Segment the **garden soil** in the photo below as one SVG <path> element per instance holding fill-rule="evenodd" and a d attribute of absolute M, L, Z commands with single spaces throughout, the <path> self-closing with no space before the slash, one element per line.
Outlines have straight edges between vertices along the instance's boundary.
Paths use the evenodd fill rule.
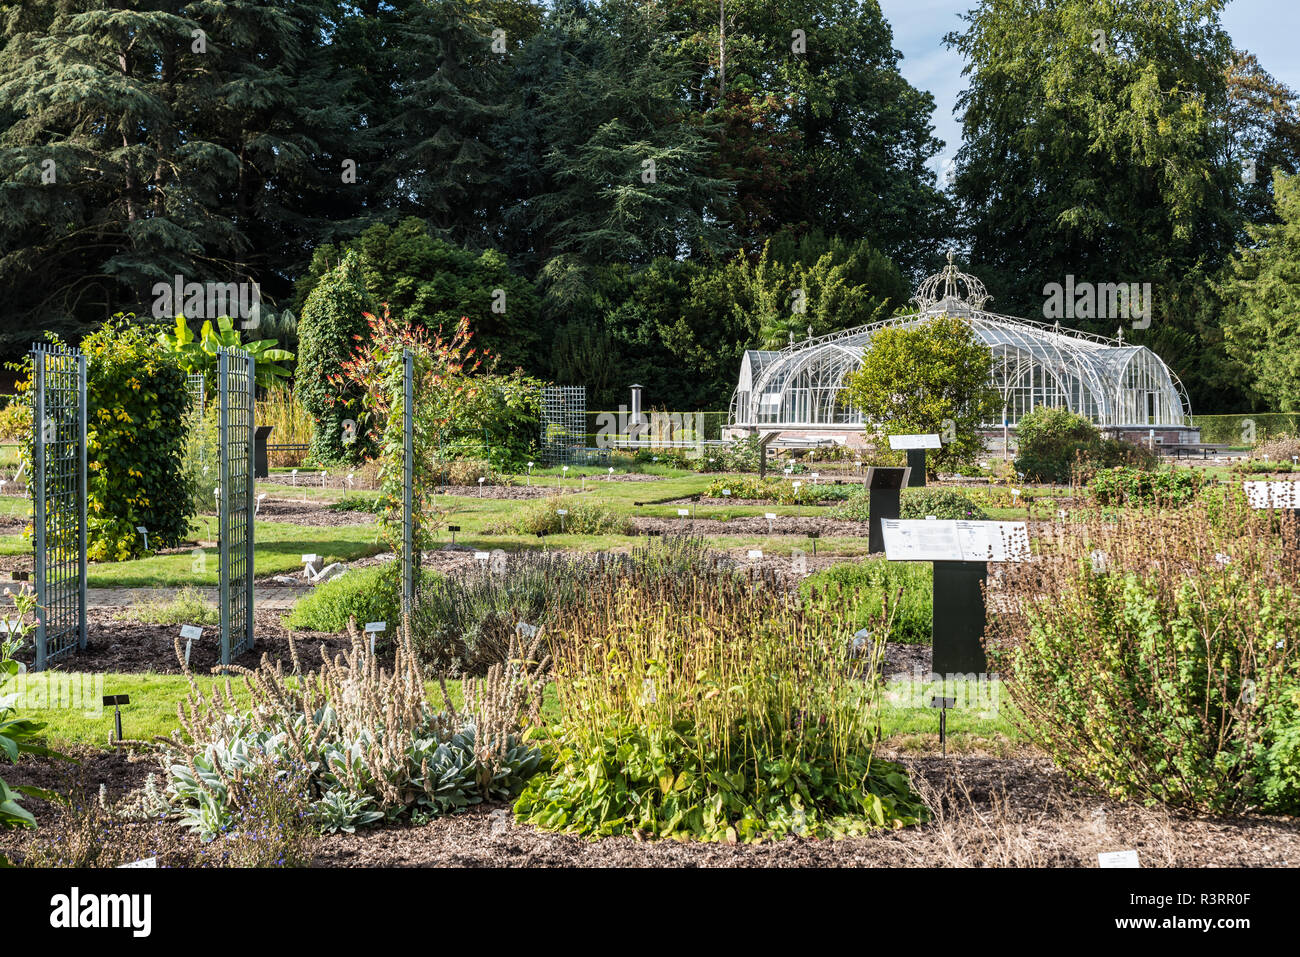
<path fill-rule="evenodd" d="M 620 837 L 591 841 L 514 824 L 508 805 L 482 805 L 421 827 L 391 826 L 323 837 L 315 857 L 316 867 L 819 867 L 1016 866 L 1096 867 L 1099 852 L 1136 849 L 1144 867 L 1300 867 L 1300 820 L 1266 816 L 1203 818 L 1106 798 L 1071 783 L 1044 758 L 1028 753 L 1006 759 L 973 755 L 900 758 L 936 813 L 932 823 L 843 840 L 792 839 L 753 845 L 681 843 Z M 84 750 L 78 772 L 82 797 L 92 799 L 102 781 L 112 802 L 143 786 L 146 776 L 159 770 L 156 757 Z M 187 866 L 216 857 L 214 844 L 204 847 L 177 822 L 122 825 L 122 840 L 158 855 L 160 866 Z M 4 772 L 9 784 L 68 790 L 67 763 L 25 756 Z M 34 833 L 15 831 L 0 834 L 0 853 L 20 861 Z M 55 809 L 40 799 L 24 799 L 41 824 L 51 827 Z"/>

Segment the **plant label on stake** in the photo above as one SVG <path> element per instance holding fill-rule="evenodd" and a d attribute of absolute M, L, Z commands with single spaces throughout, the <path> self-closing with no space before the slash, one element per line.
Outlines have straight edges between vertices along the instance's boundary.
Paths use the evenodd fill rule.
<path fill-rule="evenodd" d="M 377 633 L 386 631 L 386 621 L 376 621 L 365 624 L 365 631 L 369 638 L 369 653 L 373 658 L 375 651 L 375 642 Z"/>
<path fill-rule="evenodd" d="M 765 517 L 769 525 L 769 535 L 773 535 L 773 525 L 774 521 L 777 517 L 776 513 L 767 512 L 769 513 L 765 513 Z"/>
<path fill-rule="evenodd" d="M 456 544 L 455 543 L 455 534 L 461 530 L 459 525 L 449 525 L 447 526 L 452 538 L 452 545 Z"/>
<path fill-rule="evenodd" d="M 475 551 L 474 556 L 475 560 L 485 567 L 487 563 L 490 560 L 491 556 L 489 552 L 479 551 Z"/>
<path fill-rule="evenodd" d="M 760 549 L 752 549 L 748 551 L 748 558 L 752 560 L 758 560 L 763 558 L 763 551 Z"/>
<path fill-rule="evenodd" d="M 192 645 L 193 641 L 200 640 L 202 633 L 201 627 L 194 625 L 182 625 L 180 632 L 180 636 L 186 641 L 185 652 L 185 663 L 188 668 L 190 661 Z"/>
<path fill-rule="evenodd" d="M 149 552 L 148 541 L 148 532 L 146 527 L 142 526 L 137 526 L 136 529 L 142 536 L 143 540 L 144 551 Z"/>
<path fill-rule="evenodd" d="M 561 518 L 562 533 L 565 529 L 565 516 L 567 516 L 568 512 L 566 509 L 557 509 L 556 514 Z"/>

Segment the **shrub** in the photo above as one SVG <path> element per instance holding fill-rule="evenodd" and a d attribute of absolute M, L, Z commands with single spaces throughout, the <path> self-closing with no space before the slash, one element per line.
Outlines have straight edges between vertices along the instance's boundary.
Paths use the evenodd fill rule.
<path fill-rule="evenodd" d="M 358 462 L 374 447 L 362 428 L 345 430 L 344 420 L 361 421 L 361 389 L 355 384 L 338 382 L 333 378 L 351 358 L 357 337 L 364 335 L 368 327 L 364 315 L 371 307 L 359 257 L 350 251 L 337 266 L 327 272 L 307 297 L 298 323 L 299 343 L 295 387 L 297 399 L 315 424 L 310 449 L 312 459 L 323 463 Z"/>
<path fill-rule="evenodd" d="M 928 515 L 947 520 L 984 520 L 986 516 L 982 509 L 963 492 L 948 488 L 927 486 L 903 489 L 900 499 L 900 517 L 904 519 L 925 519 Z"/>
<path fill-rule="evenodd" d="M 400 563 L 393 561 L 381 565 L 349 570 L 338 577 L 318 585 L 307 595 L 296 602 L 284 622 L 290 629 L 341 633 L 352 619 L 360 622 L 385 621 L 394 629 L 400 616 Z"/>
<path fill-rule="evenodd" d="M 932 515 L 939 519 L 982 520 L 986 518 L 986 514 L 968 492 L 942 487 L 925 486 L 904 488 L 900 497 L 900 517 L 904 519 L 922 519 Z M 866 523 L 870 518 L 869 491 L 861 485 L 854 485 L 846 502 L 835 510 L 834 517 Z"/>
<path fill-rule="evenodd" d="M 1066 484 L 1070 482 L 1074 465 L 1081 458 L 1087 459 L 1100 452 L 1100 433 L 1091 421 L 1063 407 L 1051 408 L 1039 405 L 1021 418 L 1016 428 L 1017 453 L 1014 467 L 1029 480 Z"/>
<path fill-rule="evenodd" d="M 509 484 L 508 479 L 488 461 L 480 459 L 466 458 L 437 463 L 434 467 L 435 481 L 439 484 L 465 486 L 476 486 L 480 477 L 485 478 L 486 485 L 500 485 Z"/>
<path fill-rule="evenodd" d="M 161 353 L 145 328 L 133 324 L 134 316 L 118 316 L 84 338 L 80 348 L 88 357 L 87 403 L 88 407 L 88 557 L 94 561 L 121 561 L 143 554 L 143 541 L 136 526 L 147 527 L 152 549 L 178 546 L 187 539 L 192 508 L 192 489 L 185 477 L 184 452 L 190 420 L 190 402 L 185 375 L 172 357 Z"/>
<path fill-rule="evenodd" d="M 591 836 L 630 834 L 736 842 L 795 835 L 826 837 L 914 823 L 924 813 L 900 767 L 873 758 L 879 678 L 855 676 L 850 646 L 837 615 L 802 605 L 770 581 L 698 565 L 690 575 L 649 579 L 612 570 L 597 584 L 604 600 L 561 613 L 550 633 L 561 719 L 547 736 L 555 767 L 531 780 L 514 806 L 518 819 L 539 827 Z"/>
<path fill-rule="evenodd" d="M 929 563 L 892 563 L 881 558 L 834 565 L 801 580 L 798 593 L 813 606 L 839 616 L 845 632 L 852 633 L 879 622 L 887 607 L 893 624 L 885 640 L 901 643 L 930 644 L 932 637 L 932 571 Z"/>
<path fill-rule="evenodd" d="M 542 685 L 534 673 L 547 662 L 536 657 L 537 646 L 512 648 L 512 667 L 491 669 L 484 683 L 466 682 L 466 713 L 457 713 L 444 695 L 444 710 L 436 711 L 426 699 L 424 679 L 405 629 L 400 630 L 392 669 L 380 666 L 376 655 L 367 655 L 361 635 L 351 625 L 352 650 L 334 662 L 324 661 L 322 671 L 290 677 L 265 657 L 259 671 L 244 673 L 252 708 L 238 709 L 228 680 L 222 692 L 204 697 L 191 678 L 189 698 L 181 710 L 182 726 L 163 747 L 162 762 L 168 778 L 168 810 L 208 842 L 238 824 L 242 800 L 256 781 L 286 780 L 307 795 L 305 810 L 324 831 L 348 831 L 380 821 L 422 820 L 462 810 L 483 800 L 511 798 L 540 766 L 541 752 L 521 741 L 523 729 L 538 718 Z M 295 672 L 301 672 L 292 643 Z"/>
<path fill-rule="evenodd" d="M 724 500 L 723 490 L 730 490 L 730 498 L 752 500 L 774 501 L 780 504 L 789 505 L 848 499 L 857 486 L 825 484 L 815 484 L 809 479 L 799 479 L 801 485 L 796 489 L 793 482 L 775 478 L 762 480 L 747 476 L 736 476 L 713 481 L 703 493 L 706 497 Z"/>
<path fill-rule="evenodd" d="M 12 441 L 27 441 L 31 433 L 31 408 L 26 398 L 16 396 L 0 409 L 0 439 Z"/>
<path fill-rule="evenodd" d="M 595 559 L 531 551 L 513 554 L 463 574 L 433 580 L 423 584 L 412 620 L 413 642 L 422 660 L 444 673 L 480 674 L 493 664 L 503 662 L 519 621 L 535 626 L 548 626 L 557 610 L 583 600 L 588 593 Z"/>
<path fill-rule="evenodd" d="M 1097 515 L 1059 541 L 1056 559 L 1006 566 L 1006 587 L 1022 613 L 992 616 L 987 639 L 992 666 L 1003 674 L 1022 729 L 1065 770 L 1099 785 L 1112 794 L 1215 812 L 1234 812 L 1250 808 L 1295 813 L 1300 810 L 1300 672 L 1300 593 L 1293 587 L 1300 564 L 1292 522 L 1280 538 L 1268 513 L 1253 512 L 1237 497 L 1225 496 L 1219 506 L 1227 512 L 1214 522 L 1204 500 L 1161 516 L 1127 510 L 1109 522 Z"/>
<path fill-rule="evenodd" d="M 1205 483 L 1202 472 L 1194 468 L 1169 468 L 1151 471 L 1128 467 L 1098 470 L 1089 480 L 1088 491 L 1096 502 L 1103 505 L 1135 505 L 1152 504 L 1170 506 L 1180 506 L 1192 501 Z"/>
<path fill-rule="evenodd" d="M 1149 446 L 1136 444 L 1122 439 L 1108 438 L 1102 440 L 1098 449 L 1094 455 L 1091 464 L 1099 468 L 1112 468 L 1120 466 L 1126 466 L 1142 470 L 1150 470 L 1160 467 L 1160 454 Z"/>
<path fill-rule="evenodd" d="M 489 534 L 539 534 L 626 535 L 633 534 L 634 528 L 629 518 L 607 506 L 594 502 L 581 501 L 577 496 L 553 496 L 527 502 L 514 511 L 510 517 L 489 525 L 485 530 Z M 568 512 L 564 517 L 558 514 L 560 508 Z"/>

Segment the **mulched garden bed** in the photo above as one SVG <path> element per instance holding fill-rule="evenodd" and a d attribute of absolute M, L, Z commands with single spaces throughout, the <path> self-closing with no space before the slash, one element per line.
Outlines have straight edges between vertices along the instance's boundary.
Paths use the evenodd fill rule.
<path fill-rule="evenodd" d="M 376 514 L 367 511 L 353 510 L 336 510 L 328 507 L 328 502 L 305 502 L 282 498 L 274 499 L 268 497 L 258 506 L 256 518 L 261 521 L 290 523 L 303 526 L 328 527 L 375 524 L 378 520 Z"/>
<path fill-rule="evenodd" d="M 666 534 L 689 534 L 699 536 L 740 535 L 764 535 L 807 536 L 809 532 L 817 532 L 822 537 L 869 537 L 869 523 L 815 516 L 779 515 L 770 522 L 762 516 L 734 516 L 724 521 L 716 518 L 669 518 L 632 516 L 631 521 L 637 532 L 656 531 Z"/>
<path fill-rule="evenodd" d="M 1300 820 L 1264 815 L 1206 818 L 1109 799 L 1071 782 L 1044 758 L 1028 753 L 1004 759 L 981 756 L 894 756 L 912 770 L 914 785 L 938 813 L 927 825 L 839 840 L 792 839 L 753 845 L 737 845 L 640 841 L 626 836 L 592 841 L 514 824 L 508 804 L 482 805 L 424 826 L 389 826 L 323 837 L 313 862 L 320 867 L 815 867 L 1030 866 L 1096 867 L 1098 852 L 1135 849 L 1144 867 L 1300 867 Z M 72 787 L 91 800 L 101 781 L 111 802 L 142 786 L 148 774 L 160 772 L 156 757 L 83 750 L 77 769 L 52 759 L 26 757 L 3 771 L 9 784 L 52 788 L 67 793 Z M 158 855 L 160 866 L 191 866 L 219 856 L 219 845 L 203 845 L 175 821 L 115 825 L 104 843 L 128 845 L 131 855 Z M 0 832 L 0 852 L 18 861 L 41 831 Z M 49 837 L 56 810 L 42 800 L 24 799 Z"/>
<path fill-rule="evenodd" d="M 144 624 L 131 620 L 119 620 L 116 616 L 130 610 L 123 608 L 93 608 L 88 611 L 88 639 L 87 648 L 59 661 L 55 670 L 70 671 L 180 674 L 183 670 L 176 656 L 174 642 L 180 626 Z M 256 610 L 254 616 L 257 648 L 234 659 L 232 663 L 248 668 L 257 668 L 264 653 L 274 661 L 283 661 L 287 670 L 293 668 L 288 641 L 290 630 L 283 625 L 280 610 Z M 323 652 L 331 658 L 351 647 L 346 635 L 293 631 L 293 635 L 303 669 L 318 669 Z M 195 674 L 206 674 L 220 662 L 220 628 L 215 625 L 204 626 L 202 638 L 192 646 L 190 664 Z M 34 653 L 29 641 L 17 659 L 31 665 Z"/>

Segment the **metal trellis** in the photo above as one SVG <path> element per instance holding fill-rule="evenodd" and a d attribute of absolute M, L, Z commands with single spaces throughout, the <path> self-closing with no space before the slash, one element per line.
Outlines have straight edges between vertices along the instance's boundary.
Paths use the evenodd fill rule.
<path fill-rule="evenodd" d="M 33 434 L 34 572 L 37 605 L 36 670 L 44 670 L 49 663 L 87 645 L 87 557 L 87 448 L 86 355 L 39 343 L 32 348 L 33 382 Z"/>
<path fill-rule="evenodd" d="M 253 436 L 255 359 L 238 348 L 223 348 L 218 351 L 219 431 L 220 464 L 218 493 L 222 665 L 229 665 L 233 658 L 251 649 L 255 645 L 253 620 L 254 606 L 253 582 L 254 576 L 254 449 Z"/>
<path fill-rule="evenodd" d="M 573 464 L 585 461 L 587 441 L 586 436 L 586 386 L 543 386 L 542 391 L 542 419 L 540 443 L 542 460 L 546 465 Z"/>

